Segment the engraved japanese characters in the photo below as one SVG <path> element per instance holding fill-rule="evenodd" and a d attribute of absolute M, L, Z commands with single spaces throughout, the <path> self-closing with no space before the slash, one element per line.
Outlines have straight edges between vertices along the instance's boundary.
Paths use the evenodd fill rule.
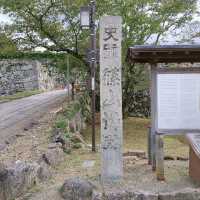
<path fill-rule="evenodd" d="M 100 25 L 100 80 L 101 102 L 101 140 L 102 162 L 102 181 L 106 181 L 119 180 L 123 175 L 122 147 L 122 100 L 121 77 L 121 51 L 122 29 L 121 25 L 122 21 L 121 17 L 115 16 L 107 16 L 101 18 Z"/>

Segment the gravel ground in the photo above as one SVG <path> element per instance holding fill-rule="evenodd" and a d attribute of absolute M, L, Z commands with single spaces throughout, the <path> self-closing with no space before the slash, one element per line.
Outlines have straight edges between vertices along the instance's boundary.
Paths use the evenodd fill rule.
<path fill-rule="evenodd" d="M 165 161 L 165 181 L 157 181 L 156 176 L 156 175 L 152 170 L 151 166 L 147 165 L 147 161 L 146 160 L 142 160 L 137 162 L 136 163 L 136 164 L 130 166 L 125 166 L 125 176 L 124 181 L 123 181 L 121 186 L 123 187 L 132 189 L 134 191 L 146 191 L 158 193 L 165 192 L 172 192 L 178 190 L 180 190 L 186 188 L 199 188 L 200 185 L 196 183 L 189 177 L 188 172 L 188 165 L 189 165 L 188 161 Z"/>
<path fill-rule="evenodd" d="M 156 181 L 156 176 L 154 172 L 152 172 L 151 167 L 147 164 L 147 160 L 140 160 L 133 164 L 125 164 L 125 169 L 124 180 L 117 184 L 105 186 L 104 190 L 112 190 L 112 188 L 118 189 L 129 189 L 132 191 L 143 191 L 156 193 L 165 192 L 172 192 L 177 190 L 181 190 L 187 188 L 199 188 L 200 185 L 194 182 L 189 178 L 188 173 L 188 161 L 165 161 L 165 170 L 166 180 L 161 182 Z M 65 161 L 62 166 L 58 167 L 54 176 L 48 183 L 44 183 L 34 188 L 28 193 L 23 197 L 17 200 L 55 200 L 60 200 L 62 199 L 59 194 L 59 190 L 64 182 L 66 178 L 80 176 L 91 180 L 101 191 L 102 187 L 99 181 L 99 170 L 100 168 L 98 159 L 95 160 L 95 157 L 99 157 L 99 154 L 92 154 L 85 150 L 80 156 L 80 152 L 74 152 L 73 156 L 79 155 L 76 161 L 71 155 L 67 156 Z M 92 157 L 96 162 L 94 167 L 87 170 L 82 167 L 83 162 L 87 159 L 91 159 Z"/>
<path fill-rule="evenodd" d="M 100 174 L 100 153 L 91 153 L 91 151 L 87 149 L 81 149 L 79 150 L 75 150 L 69 155 L 66 154 L 65 161 L 61 165 L 56 167 L 53 172 L 53 178 L 44 183 L 42 183 L 31 189 L 27 194 L 20 198 L 15 200 L 62 200 L 59 194 L 59 190 L 61 186 L 67 178 L 79 176 L 87 178 L 91 180 L 100 188 L 99 180 Z M 115 186 L 121 188 L 129 188 L 133 190 L 138 190 L 154 192 L 169 192 L 190 187 L 195 188 L 199 187 L 199 185 L 193 182 L 188 175 L 188 161 L 165 161 L 165 172 L 166 180 L 163 182 L 158 182 L 154 173 L 149 165 L 147 165 L 147 160 L 134 160 L 130 163 L 125 163 L 124 168 L 125 168 L 124 181 Z M 35 126 L 26 131 L 21 133 L 16 142 L 10 146 L 0 154 L 0 161 L 5 162 L 12 162 L 17 160 L 32 161 L 38 160 L 42 153 L 46 151 L 49 141 L 49 137 L 52 124 L 55 119 L 56 108 L 53 112 L 49 112 L 47 115 L 37 122 Z M 87 160 L 91 160 L 95 161 L 95 165 L 88 169 L 83 168 L 83 162 Z"/>
<path fill-rule="evenodd" d="M 56 112 L 62 108 L 57 107 L 46 113 L 46 115 L 36 121 L 35 119 L 34 122 L 25 132 L 25 130 L 17 132 L 17 137 L 16 141 L 12 144 L 8 145 L 5 149 L 1 151 L 0 156 L 0 162 L 6 163 L 7 164 L 15 162 L 19 160 L 27 162 L 37 161 L 41 156 L 48 148 L 50 134 L 51 128 L 56 116 Z"/>

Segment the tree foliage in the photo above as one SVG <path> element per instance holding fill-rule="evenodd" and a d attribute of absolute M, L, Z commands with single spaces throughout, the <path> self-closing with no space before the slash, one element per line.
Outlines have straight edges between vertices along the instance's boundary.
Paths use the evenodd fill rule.
<path fill-rule="evenodd" d="M 15 43 L 9 38 L 7 37 L 5 33 L 0 31 L 0 46 L 1 52 L 4 52 L 4 54 L 8 54 L 11 53 L 16 52 L 17 48 Z"/>
<path fill-rule="evenodd" d="M 114 0 L 97 0 L 97 13 L 96 20 L 97 24 L 102 15 L 121 15 L 123 19 L 123 96 L 125 100 L 123 104 L 125 110 L 129 111 L 128 107 L 132 100 L 130 94 L 142 89 L 146 88 L 148 81 L 144 66 L 134 66 L 126 64 L 125 61 L 126 54 L 128 47 L 137 44 L 146 44 L 144 43 L 158 44 L 161 37 L 171 30 L 179 29 L 184 24 L 192 19 L 193 13 L 195 12 L 197 0 Z M 10 28 L 10 37 L 13 38 L 20 48 L 31 49 L 39 46 L 44 47 L 49 51 L 65 52 L 80 60 L 84 61 L 85 48 L 89 47 L 89 32 L 80 30 L 79 15 L 80 7 L 89 3 L 89 0 L 8 0 L 0 0 L 0 6 L 3 7 L 5 12 L 15 17 L 14 18 L 14 22 Z"/>
<path fill-rule="evenodd" d="M 37 46 L 41 46 L 54 51 L 63 51 L 78 56 L 82 53 L 81 50 L 87 45 L 88 33 L 81 31 L 79 21 L 79 10 L 82 5 L 87 5 L 88 1 L 84 0 L 15 0 L 0 0 L 0 4 L 4 9 L 4 11 L 15 17 L 12 27 L 12 34 L 18 42 L 20 44 L 27 48 L 32 48 Z M 194 11 L 196 0 L 188 0 L 184 1 L 180 0 L 118 0 L 97 0 L 97 21 L 103 15 L 121 15 L 123 18 L 123 45 L 126 50 L 129 45 L 138 44 L 142 44 L 148 41 L 148 39 L 153 35 L 157 36 L 152 43 L 157 43 L 161 35 L 165 34 L 170 28 L 177 28 L 190 19 Z"/>
<path fill-rule="evenodd" d="M 174 35 L 178 35 L 178 39 L 177 42 L 182 43 L 188 43 L 192 44 L 199 43 L 200 37 L 200 21 L 194 21 L 190 22 L 186 24 L 180 29 L 182 30 L 175 31 Z"/>
<path fill-rule="evenodd" d="M 4 7 L 4 11 L 9 13 L 12 17 L 13 15 L 14 23 L 6 30 L 10 30 L 10 36 L 17 42 L 19 47 L 26 50 L 32 49 L 36 47 L 43 47 L 50 51 L 65 52 L 70 54 L 82 60 L 81 52 L 79 50 L 79 46 L 81 38 L 80 35 L 80 30 L 78 13 L 79 11 L 78 9 L 79 5 L 78 1 L 74 2 L 75 1 L 51 0 L 14 0 L 6 1 L 2 0 L 0 4 Z"/>

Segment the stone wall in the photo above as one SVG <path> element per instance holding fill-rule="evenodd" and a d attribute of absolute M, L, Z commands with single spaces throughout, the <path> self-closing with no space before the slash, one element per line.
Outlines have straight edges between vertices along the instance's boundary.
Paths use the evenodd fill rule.
<path fill-rule="evenodd" d="M 38 62 L 37 60 L 38 81 L 38 86 L 40 90 L 50 90 L 64 88 L 66 84 L 66 81 L 64 75 L 58 72 L 54 65 L 53 67 L 52 64 L 48 61 L 42 61 Z"/>
<path fill-rule="evenodd" d="M 60 88 L 64 87 L 65 83 L 65 80 L 63 75 L 59 74 L 55 68 L 51 66 L 51 63 L 47 61 L 19 60 L 15 59 L 13 60 L 1 60 L 0 63 L 0 95 L 4 95 L 15 94 L 13 93 L 24 91 L 37 89 L 42 90 L 51 90 L 56 88 Z"/>

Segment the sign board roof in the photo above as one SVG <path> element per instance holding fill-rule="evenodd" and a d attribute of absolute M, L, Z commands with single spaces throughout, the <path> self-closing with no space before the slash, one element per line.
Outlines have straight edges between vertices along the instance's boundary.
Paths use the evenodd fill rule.
<path fill-rule="evenodd" d="M 161 46 L 155 45 L 138 45 L 131 47 L 128 49 L 127 60 L 129 63 L 179 63 L 190 62 L 188 63 L 200 62 L 200 45 L 159 45 Z"/>

